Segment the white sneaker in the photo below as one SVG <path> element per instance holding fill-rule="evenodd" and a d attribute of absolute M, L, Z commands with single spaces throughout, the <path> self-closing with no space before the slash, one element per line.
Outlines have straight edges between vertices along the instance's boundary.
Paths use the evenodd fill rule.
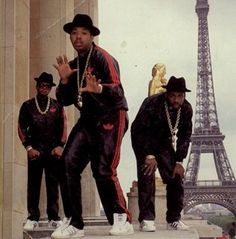
<path fill-rule="evenodd" d="M 179 221 L 181 220 L 170 223 L 167 224 L 167 229 L 172 230 L 188 230 L 189 228 L 189 226 L 188 226 L 181 221 Z"/>
<path fill-rule="evenodd" d="M 71 238 L 76 239 L 80 238 L 84 236 L 84 231 L 83 229 L 79 229 L 71 225 L 69 225 L 69 226 L 65 228 L 62 230 L 56 230 L 52 233 L 51 238 L 56 239 L 67 239 Z"/>
<path fill-rule="evenodd" d="M 71 219 L 71 218 L 64 217 L 62 221 L 61 220 L 61 225 L 60 225 L 54 230 L 62 230 L 69 226 Z"/>
<path fill-rule="evenodd" d="M 61 226 L 63 222 L 61 221 L 63 220 L 56 220 L 58 221 L 54 220 L 50 220 L 48 223 L 48 227 L 56 229 Z"/>
<path fill-rule="evenodd" d="M 140 224 L 140 231 L 149 232 L 155 232 L 156 228 L 153 220 L 143 220 Z"/>
<path fill-rule="evenodd" d="M 112 228 L 109 232 L 110 235 L 126 235 L 133 234 L 134 232 L 132 224 L 130 224 L 127 220 L 127 214 L 123 213 L 124 214 L 113 213 L 114 221 Z"/>
<path fill-rule="evenodd" d="M 24 230 L 31 231 L 39 227 L 39 223 L 36 221 L 27 219 L 27 220 L 23 228 Z"/>

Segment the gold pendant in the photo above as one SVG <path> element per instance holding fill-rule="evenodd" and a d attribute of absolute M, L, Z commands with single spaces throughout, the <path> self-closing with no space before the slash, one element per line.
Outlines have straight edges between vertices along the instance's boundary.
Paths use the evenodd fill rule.
<path fill-rule="evenodd" d="M 81 94 L 79 94 L 77 99 L 77 103 L 80 109 L 81 108 L 82 108 L 83 105 L 82 98 Z"/>
<path fill-rule="evenodd" d="M 176 151 L 177 143 L 177 131 L 176 129 L 173 133 L 172 138 L 172 144 L 175 151 Z"/>

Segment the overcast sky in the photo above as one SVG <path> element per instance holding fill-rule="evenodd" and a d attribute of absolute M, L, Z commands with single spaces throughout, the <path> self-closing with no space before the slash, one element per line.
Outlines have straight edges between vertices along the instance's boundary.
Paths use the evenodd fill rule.
<path fill-rule="evenodd" d="M 196 0 L 117 0 L 103 0 L 99 2 L 99 27 L 101 31 L 99 38 L 99 45 L 111 53 L 118 61 L 120 65 L 121 75 L 121 79 L 129 105 L 129 111 L 130 125 L 134 119 L 143 100 L 147 96 L 148 86 L 148 82 L 152 79 L 151 70 L 154 64 L 159 63 L 164 63 L 167 69 L 166 78 L 168 79 L 172 74 L 178 77 L 182 76 L 186 79 L 187 87 L 193 91 L 187 94 L 187 98 L 195 109 L 197 74 L 197 58 L 198 18 L 195 12 Z M 235 84 L 236 76 L 236 33 L 235 29 L 236 19 L 236 0 L 208 0 L 210 7 L 208 18 L 208 23 L 215 95 L 218 117 L 221 131 L 226 137 L 224 141 L 224 145 L 231 165 L 235 175 L 236 173 L 236 114 L 235 110 L 236 96 Z M 121 162 L 118 169 L 118 174 L 125 193 L 128 192 L 133 180 L 136 180 L 136 164 L 134 154 L 131 147 L 130 136 L 130 127 L 129 128 L 122 143 L 122 155 Z M 212 155 L 209 156 L 203 155 L 200 162 L 201 165 L 200 170 L 199 179 L 216 179 L 215 168 Z M 213 169 L 209 175 L 209 168 Z M 186 157 L 185 165 L 189 159 Z"/>

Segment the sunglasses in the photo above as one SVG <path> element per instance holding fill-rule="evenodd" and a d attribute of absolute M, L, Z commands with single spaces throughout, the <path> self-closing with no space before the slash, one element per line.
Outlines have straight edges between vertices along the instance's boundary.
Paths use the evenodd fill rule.
<path fill-rule="evenodd" d="M 39 82 L 38 87 L 41 88 L 51 89 L 51 85 L 49 84 L 44 83 L 40 83 Z"/>

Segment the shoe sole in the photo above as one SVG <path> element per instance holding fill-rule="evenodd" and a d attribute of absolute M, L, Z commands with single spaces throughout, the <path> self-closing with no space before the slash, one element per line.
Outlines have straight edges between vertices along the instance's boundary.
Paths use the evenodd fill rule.
<path fill-rule="evenodd" d="M 85 236 L 84 232 L 83 234 L 82 234 L 78 236 L 72 236 L 74 235 L 67 236 L 53 235 L 52 233 L 51 238 L 54 239 L 68 239 L 72 238 L 73 239 L 77 239 L 81 238 Z"/>
<path fill-rule="evenodd" d="M 71 236 L 67 236 L 59 237 L 55 236 L 57 237 L 51 236 L 52 239 L 79 239 L 85 236 L 86 235 L 82 235 L 80 236 L 73 236 L 75 237 Z"/>
<path fill-rule="evenodd" d="M 177 228 L 171 227 L 170 226 L 166 228 L 168 229 L 166 230 L 173 230 L 184 231 L 188 231 L 189 229 L 190 228 L 184 229 Z"/>
<path fill-rule="evenodd" d="M 37 226 L 33 228 L 23 228 L 23 230 L 28 231 L 33 231 L 39 228 L 39 226 Z"/>
<path fill-rule="evenodd" d="M 155 229 L 142 229 L 141 227 L 140 231 L 145 232 L 155 232 L 157 230 Z"/>
<path fill-rule="evenodd" d="M 109 232 L 110 235 L 119 236 L 119 235 L 122 236 L 126 235 L 130 235 L 134 233 L 134 231 L 128 231 L 130 232 L 119 233 L 115 233 Z"/>

